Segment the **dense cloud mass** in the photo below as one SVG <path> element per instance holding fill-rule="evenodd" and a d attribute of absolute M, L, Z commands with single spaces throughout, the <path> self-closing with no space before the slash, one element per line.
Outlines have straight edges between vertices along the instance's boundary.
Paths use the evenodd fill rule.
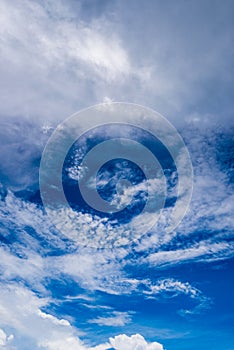
<path fill-rule="evenodd" d="M 139 1 L 129 3 L 121 2 L 109 4 L 105 0 L 99 5 L 83 1 L 77 2 L 52 1 L 48 0 L 41 2 L 24 0 L 19 3 L 15 1 L 1 1 L 1 36 L 2 40 L 1 51 L 1 115 L 14 115 L 55 122 L 82 108 L 108 99 L 134 102 L 150 106 L 177 121 L 189 117 L 203 119 L 206 114 L 211 119 L 223 118 L 230 121 L 232 101 L 230 86 L 233 69 L 232 62 L 232 22 L 230 1 L 226 0 L 222 5 L 218 2 L 203 1 L 188 3 L 180 2 L 172 5 L 168 2 L 161 4 L 150 0 L 145 8 Z M 225 94 L 225 106 L 221 101 Z M 100 6 L 102 10 L 96 10 Z"/>

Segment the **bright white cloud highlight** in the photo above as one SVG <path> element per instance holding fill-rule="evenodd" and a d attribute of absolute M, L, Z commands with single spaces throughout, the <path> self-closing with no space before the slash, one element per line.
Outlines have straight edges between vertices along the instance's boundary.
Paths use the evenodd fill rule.
<path fill-rule="evenodd" d="M 0 328 L 0 346 L 4 347 L 4 349 L 6 345 L 14 339 L 14 336 L 11 334 L 10 336 L 6 336 L 8 335 Z"/>
<path fill-rule="evenodd" d="M 17 284 L 6 284 L 0 286 L 0 324 L 11 329 L 14 334 L 14 339 L 12 339 L 12 346 L 15 345 L 20 350 L 24 348 L 24 344 L 32 344 L 34 349 L 39 349 L 41 345 L 44 349 L 58 350 L 63 349 L 62 346 L 72 344 L 74 350 L 79 350 L 83 349 L 82 344 L 78 337 L 80 333 L 72 327 L 68 321 L 61 319 L 61 320 L 40 310 L 40 309 L 48 304 L 49 300 L 48 298 L 39 298 L 31 291 Z M 5 343 L 10 338 L 6 338 L 3 333 L 1 337 Z"/>
<path fill-rule="evenodd" d="M 147 343 L 147 342 L 142 336 L 138 334 L 130 336 L 130 337 L 126 335 L 122 334 L 122 335 L 117 336 L 114 338 L 110 338 L 110 343 L 112 347 L 116 350 L 163 350 L 163 346 L 160 344 L 156 342 L 151 343 Z"/>

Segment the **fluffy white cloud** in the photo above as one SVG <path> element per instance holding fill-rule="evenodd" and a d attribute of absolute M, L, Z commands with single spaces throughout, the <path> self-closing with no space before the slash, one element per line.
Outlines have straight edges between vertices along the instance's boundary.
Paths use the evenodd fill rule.
<path fill-rule="evenodd" d="M 137 334 L 130 336 L 130 337 L 124 334 L 117 336 L 114 338 L 110 338 L 110 343 L 112 347 L 116 350 L 163 350 L 163 346 L 160 344 L 156 342 L 148 343 L 147 342 L 141 335 Z"/>
<path fill-rule="evenodd" d="M 31 344 L 34 349 L 38 349 L 42 347 L 46 349 L 60 350 L 65 348 L 63 346 L 71 344 L 74 350 L 80 350 L 85 349 L 77 336 L 82 333 L 72 327 L 67 320 L 59 319 L 40 310 L 49 303 L 49 298 L 39 298 L 32 292 L 26 288 L 13 283 L 8 285 L 6 284 L 0 286 L 0 324 L 4 327 L 11 329 L 14 336 L 14 340 L 11 335 L 10 338 L 1 333 L 1 338 L 4 343 L 3 345 L 7 345 L 7 341 L 11 340 L 10 346 L 13 345 L 18 349 L 24 349 L 26 344 Z"/>

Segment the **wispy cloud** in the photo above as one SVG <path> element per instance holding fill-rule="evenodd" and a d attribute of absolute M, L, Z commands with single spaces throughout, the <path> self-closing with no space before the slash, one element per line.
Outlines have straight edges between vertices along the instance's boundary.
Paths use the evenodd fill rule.
<path fill-rule="evenodd" d="M 204 241 L 200 243 L 190 247 L 176 250 L 164 251 L 160 251 L 156 253 L 153 253 L 148 256 L 147 261 L 155 265 L 163 267 L 170 265 L 180 264 L 181 263 L 195 261 L 214 261 L 223 259 L 228 258 L 233 256 L 233 243 L 217 243 L 209 241 Z"/>
<path fill-rule="evenodd" d="M 190 298 L 196 302 L 196 306 L 188 310 L 178 310 L 178 313 L 183 316 L 198 314 L 210 307 L 212 301 L 207 297 L 198 289 L 192 286 L 187 282 L 184 283 L 180 281 L 174 279 L 168 278 L 170 279 L 163 279 L 159 280 L 154 284 L 149 283 L 147 287 L 149 289 L 142 292 L 152 298 L 156 298 L 159 296 L 168 298 L 172 298 L 176 297 L 181 294 Z"/>
<path fill-rule="evenodd" d="M 117 326 L 121 327 L 125 325 L 131 321 L 131 314 L 130 314 L 126 312 L 120 312 L 114 311 L 113 313 L 107 316 L 103 317 L 97 317 L 99 318 L 89 320 L 89 321 L 87 322 L 96 324 L 100 326 L 108 326 L 117 327 Z"/>

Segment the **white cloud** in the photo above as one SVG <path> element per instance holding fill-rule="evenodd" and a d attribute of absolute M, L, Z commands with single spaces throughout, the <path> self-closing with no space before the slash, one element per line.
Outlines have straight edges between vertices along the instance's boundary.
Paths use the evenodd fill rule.
<path fill-rule="evenodd" d="M 199 314 L 203 312 L 210 307 L 211 303 L 211 299 L 207 297 L 198 289 L 191 285 L 187 282 L 182 282 L 178 280 L 172 278 L 160 279 L 154 283 L 149 282 L 149 281 L 145 283 L 145 290 L 142 292 L 150 298 L 174 298 L 180 295 L 183 295 L 188 297 L 192 300 L 196 302 L 196 305 L 192 308 L 188 309 L 184 309 L 178 310 L 178 314 L 182 316 L 192 315 Z"/>
<path fill-rule="evenodd" d="M 118 336 L 114 338 L 110 338 L 110 343 L 101 344 L 95 347 L 90 347 L 82 342 L 79 337 L 82 333 L 72 326 L 68 320 L 58 318 L 41 310 L 44 307 L 51 301 L 49 298 L 40 298 L 31 291 L 24 287 L 13 283 L 4 286 L 0 285 L 0 325 L 4 328 L 10 329 L 13 334 L 7 335 L 5 331 L 0 328 L 0 345 L 7 350 L 16 349 L 21 350 L 25 349 L 25 344 L 30 346 L 34 349 L 59 350 L 63 350 L 68 347 L 73 350 L 103 350 L 107 349 L 111 346 L 117 349 L 148 349 L 163 349 L 161 345 L 157 343 L 147 343 L 142 336 L 138 335 L 130 337 L 123 335 Z M 122 326 L 120 319 L 125 323 L 128 319 L 128 315 L 124 313 L 116 313 L 115 318 L 120 320 L 115 325 L 112 321 L 105 323 L 103 318 L 103 325 Z M 139 346 L 145 346 L 142 348 Z"/>
<path fill-rule="evenodd" d="M 1 328 L 0 330 L 0 345 L 4 346 L 5 345 L 6 345 L 7 336 L 3 330 Z"/>
<path fill-rule="evenodd" d="M 0 346 L 4 347 L 15 338 L 14 337 L 12 334 L 8 336 L 7 335 L 0 327 Z"/>
<path fill-rule="evenodd" d="M 16 198 L 10 193 L 7 197 L 5 202 L 1 202 L 1 209 L 0 213 L 3 226 L 2 232 L 3 236 L 7 239 L 11 229 L 15 231 L 15 224 L 20 233 L 14 245 L 14 249 L 25 258 L 20 258 L 10 252 L 9 248 L 1 247 L 1 253 L 2 257 L 1 270 L 3 278 L 9 281 L 19 276 L 39 290 L 43 290 L 43 278 L 56 275 L 59 279 L 61 272 L 71 277 L 84 288 L 91 290 L 98 290 L 113 294 L 123 294 L 130 293 L 137 290 L 139 281 L 128 279 L 124 272 L 124 266 L 128 263 L 136 264 L 134 260 L 126 260 L 125 258 L 132 247 L 101 251 L 89 248 L 84 248 L 79 252 L 70 252 L 71 246 L 64 243 L 61 236 L 53 230 L 46 216 L 34 204 L 28 203 Z M 203 239 L 198 243 L 190 243 L 185 247 L 174 248 L 167 251 L 160 250 L 161 246 L 176 237 L 176 235 L 163 236 L 157 241 L 158 251 L 149 250 L 147 256 L 138 260 L 138 263 L 149 263 L 155 266 L 159 266 L 163 267 L 189 261 L 206 261 L 224 259 L 232 256 L 233 252 L 232 243 L 224 241 L 225 237 L 225 233 L 219 233 L 213 238 L 207 239 Z M 38 237 L 48 243 L 46 250 L 50 251 L 54 247 L 62 249 L 65 253 L 60 256 L 42 257 L 46 248 L 42 249 L 37 238 Z M 82 230 L 83 235 L 86 236 L 95 220 L 91 216 L 88 222 L 84 216 L 84 223 Z M 96 239 L 100 239 L 105 231 L 94 226 L 95 234 L 97 235 Z M 149 246 L 152 242 L 150 238 L 146 243 L 142 243 L 138 247 L 147 251 Z M 30 237 L 29 227 L 36 231 L 34 237 Z M 190 232 L 193 233 L 193 228 L 191 224 Z M 118 228 L 116 228 L 116 234 L 118 234 Z M 63 216 L 59 218 L 63 221 Z M 106 229 L 105 225 L 102 226 Z"/>
<path fill-rule="evenodd" d="M 50 321 L 56 325 L 70 326 L 70 324 L 67 320 L 63 319 L 58 319 L 55 317 L 49 314 L 42 312 L 39 308 L 38 311 L 38 315 L 43 319 L 45 319 L 52 320 Z"/>
<path fill-rule="evenodd" d="M 209 241 L 204 241 L 189 247 L 175 250 L 165 251 L 161 251 L 154 253 L 150 254 L 147 258 L 148 261 L 154 265 L 161 266 L 173 265 L 185 262 L 194 261 L 213 261 L 230 257 L 233 255 L 233 247 L 232 243 L 225 243 L 223 242 L 217 243 Z"/>
<path fill-rule="evenodd" d="M 178 227 L 172 234 L 166 235 L 157 227 L 150 237 L 142 238 L 142 240 L 137 248 L 138 251 L 144 251 L 148 250 L 149 254 L 145 259 L 158 266 L 165 266 L 190 261 L 208 261 L 228 258 L 233 255 L 233 243 L 226 239 L 233 236 L 233 190 L 228 178 L 231 176 L 231 169 L 227 169 L 223 172 L 220 164 L 217 160 L 217 153 L 221 143 L 225 148 L 231 147 L 229 143 L 225 146 L 226 141 L 229 137 L 225 130 L 219 131 L 206 128 L 205 131 L 193 126 L 184 131 L 183 135 L 188 146 L 193 164 L 194 176 L 193 196 L 187 213 Z M 183 237 L 184 245 L 177 244 Z M 221 153 L 218 158 L 226 157 L 224 153 Z M 173 248 L 168 246 L 169 242 L 173 242 Z M 223 140 L 219 141 L 220 135 L 222 135 Z M 166 245 L 165 250 L 162 245 Z"/>
<path fill-rule="evenodd" d="M 200 291 L 194 288 L 188 283 L 183 283 L 179 281 L 172 279 L 163 279 L 165 280 L 160 280 L 155 284 L 150 286 L 150 290 L 149 291 L 145 291 L 145 293 L 151 295 L 155 295 L 166 292 L 172 293 L 172 296 L 176 296 L 178 294 L 184 294 L 189 295 L 193 298 L 194 298 L 200 295 Z"/>
<path fill-rule="evenodd" d="M 71 349 L 78 350 L 86 350 L 87 348 L 83 346 L 81 342 L 78 339 L 71 336 L 66 337 L 57 339 L 49 340 L 43 340 L 38 343 L 39 347 L 37 348 L 43 348 L 49 350 L 63 350 L 68 347 Z"/>
<path fill-rule="evenodd" d="M 97 325 L 101 326 L 106 326 L 121 327 L 130 322 L 131 320 L 131 316 L 129 313 L 125 312 L 120 312 L 114 311 L 111 315 L 104 317 L 97 317 L 99 318 L 89 320 L 89 323 L 99 324 Z"/>
<path fill-rule="evenodd" d="M 37 297 L 34 293 L 24 287 L 13 283 L 8 285 L 6 284 L 0 286 L 0 324 L 11 329 L 14 334 L 14 339 L 12 339 L 12 346 L 15 345 L 19 349 L 25 348 L 25 344 L 32 344 L 33 349 L 39 349 L 41 345 L 46 349 L 61 350 L 62 346 L 70 343 L 74 345 L 74 349 L 78 350 L 85 349 L 77 336 L 83 332 L 79 332 L 73 328 L 67 320 L 59 319 L 40 310 L 40 309 L 48 304 L 49 299 Z"/>
<path fill-rule="evenodd" d="M 126 187 L 122 186 L 121 185 L 118 189 L 118 194 L 115 195 L 111 203 L 115 205 L 116 205 L 117 208 L 125 207 L 129 204 L 130 204 L 133 197 L 133 196 L 138 194 L 143 191 L 144 195 L 140 196 L 138 200 L 137 199 L 134 201 L 134 205 L 137 201 L 139 202 L 148 198 L 148 199 L 152 204 L 152 208 L 157 207 L 157 203 L 158 199 L 156 199 L 157 197 L 162 196 L 162 190 L 164 182 L 164 178 L 154 178 L 152 179 L 148 179 L 147 181 L 143 181 L 139 184 Z M 147 192 L 147 197 L 146 195 Z"/>
<path fill-rule="evenodd" d="M 117 336 L 114 338 L 110 338 L 110 343 L 112 347 L 116 350 L 163 350 L 163 346 L 160 344 L 156 342 L 148 343 L 147 342 L 141 335 L 137 334 L 130 336 L 130 337 L 124 334 Z"/>

